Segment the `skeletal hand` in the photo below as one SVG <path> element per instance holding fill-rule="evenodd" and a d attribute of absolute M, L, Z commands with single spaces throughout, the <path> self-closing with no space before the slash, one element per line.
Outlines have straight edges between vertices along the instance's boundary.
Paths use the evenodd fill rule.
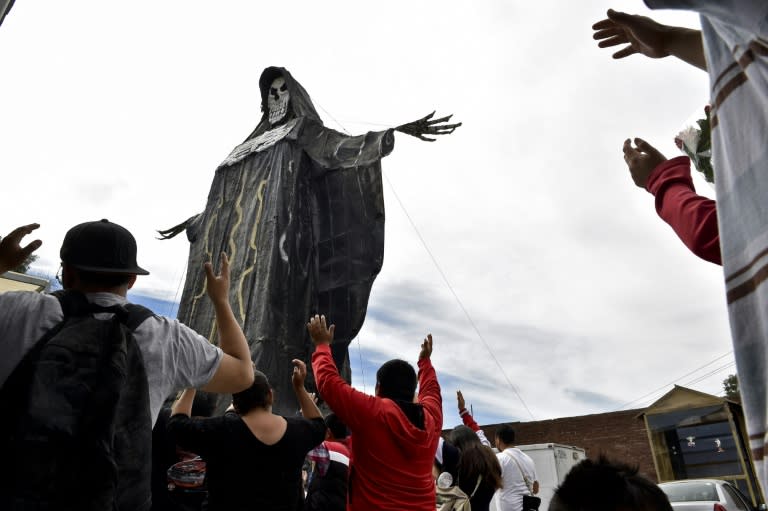
<path fill-rule="evenodd" d="M 450 115 L 436 119 L 432 119 L 435 113 L 434 110 L 432 113 L 416 121 L 404 124 L 395 128 L 396 131 L 402 132 L 420 139 L 420 140 L 432 142 L 436 138 L 430 138 L 424 135 L 429 135 L 433 136 L 451 134 L 458 127 L 462 125 L 462 123 L 447 124 L 453 115 Z"/>

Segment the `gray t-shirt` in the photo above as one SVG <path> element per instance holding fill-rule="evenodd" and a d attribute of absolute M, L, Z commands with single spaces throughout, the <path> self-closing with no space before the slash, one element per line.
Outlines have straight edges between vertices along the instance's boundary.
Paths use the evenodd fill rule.
<path fill-rule="evenodd" d="M 150 410 L 154 425 L 163 403 L 168 396 L 184 388 L 202 386 L 208 383 L 216 371 L 223 355 L 221 349 L 211 344 L 207 339 L 176 320 L 160 316 L 152 316 L 139 325 L 134 335 L 143 357 L 148 379 Z M 58 299 L 53 296 L 26 291 L 0 293 L 0 383 L 1 387 L 24 356 L 43 335 L 64 318 Z M 128 303 L 126 298 L 110 293 L 92 293 L 86 295 L 89 301 L 104 306 Z"/>

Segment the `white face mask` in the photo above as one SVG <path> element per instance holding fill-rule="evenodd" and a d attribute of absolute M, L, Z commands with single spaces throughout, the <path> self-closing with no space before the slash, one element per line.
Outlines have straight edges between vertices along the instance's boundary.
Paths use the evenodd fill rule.
<path fill-rule="evenodd" d="M 268 97 L 267 101 L 268 111 L 268 117 L 270 124 L 274 125 L 284 118 L 287 112 L 290 95 L 284 77 L 279 77 L 274 79 L 268 91 Z"/>

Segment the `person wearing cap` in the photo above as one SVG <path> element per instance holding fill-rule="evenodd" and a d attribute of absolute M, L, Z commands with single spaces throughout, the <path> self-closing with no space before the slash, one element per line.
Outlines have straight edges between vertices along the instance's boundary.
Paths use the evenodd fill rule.
<path fill-rule="evenodd" d="M 148 379 L 150 411 L 154 425 L 164 400 L 177 391 L 189 387 L 201 388 L 211 392 L 235 393 L 247 389 L 253 381 L 253 368 L 245 337 L 233 314 L 228 300 L 229 264 L 223 253 L 219 275 L 215 274 L 210 262 L 205 265 L 208 295 L 215 307 L 219 346 L 215 346 L 204 337 L 176 320 L 154 315 L 142 322 L 134 331 L 134 336 L 142 354 Z M 137 246 L 134 236 L 123 227 L 105 219 L 77 225 L 68 231 L 61 247 L 61 281 L 64 289 L 83 292 L 90 302 L 104 306 L 127 304 L 127 291 L 135 284 L 137 276 L 150 274 L 137 263 Z M 0 387 L 36 342 L 49 330 L 62 321 L 63 313 L 58 299 L 54 296 L 27 291 L 17 291 L 0 294 L 0 378 Z M 22 248 L 21 240 L 37 228 L 39 224 L 30 224 L 15 230 L 0 241 L 0 273 L 12 268 L 40 245 L 39 239 Z"/>

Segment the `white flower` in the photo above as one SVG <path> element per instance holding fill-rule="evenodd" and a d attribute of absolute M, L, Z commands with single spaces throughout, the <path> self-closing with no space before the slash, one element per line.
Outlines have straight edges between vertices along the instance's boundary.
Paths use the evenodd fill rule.
<path fill-rule="evenodd" d="M 679 139 L 682 141 L 686 149 L 692 154 L 696 154 L 697 149 L 701 133 L 700 130 L 692 126 L 689 126 L 679 133 L 677 137 Z"/>

